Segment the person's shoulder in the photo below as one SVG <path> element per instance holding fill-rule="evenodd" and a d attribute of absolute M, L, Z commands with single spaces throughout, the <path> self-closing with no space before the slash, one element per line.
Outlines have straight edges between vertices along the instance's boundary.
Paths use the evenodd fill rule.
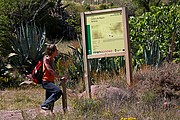
<path fill-rule="evenodd" d="M 49 61 L 50 59 L 51 58 L 47 55 L 45 55 L 43 59 L 45 61 Z"/>

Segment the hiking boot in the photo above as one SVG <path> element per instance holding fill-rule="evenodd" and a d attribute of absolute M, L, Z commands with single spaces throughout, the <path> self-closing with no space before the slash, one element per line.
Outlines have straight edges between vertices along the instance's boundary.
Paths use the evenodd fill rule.
<path fill-rule="evenodd" d="M 46 106 L 41 106 L 41 109 L 46 110 L 50 110 L 50 108 Z"/>

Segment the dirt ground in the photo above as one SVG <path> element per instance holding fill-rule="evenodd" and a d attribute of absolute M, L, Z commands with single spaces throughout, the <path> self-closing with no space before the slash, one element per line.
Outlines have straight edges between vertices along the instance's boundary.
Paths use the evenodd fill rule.
<path fill-rule="evenodd" d="M 22 110 L 8 111 L 0 110 L 0 120 L 25 120 L 23 119 L 28 118 L 28 120 L 34 120 L 32 119 L 36 120 L 34 119 L 39 115 L 49 115 L 53 114 L 49 111 L 45 111 L 37 108 L 38 109 L 28 109 Z M 60 112 L 60 113 L 64 114 L 64 112 L 62 108 L 63 107 L 59 107 L 55 106 L 54 111 L 54 113 Z M 71 108 L 67 108 L 69 112 L 70 109 Z"/>

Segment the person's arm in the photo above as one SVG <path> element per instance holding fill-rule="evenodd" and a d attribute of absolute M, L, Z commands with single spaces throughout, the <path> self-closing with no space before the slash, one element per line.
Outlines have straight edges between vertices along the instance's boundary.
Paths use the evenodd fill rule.
<path fill-rule="evenodd" d="M 60 78 L 60 76 L 56 74 L 54 70 L 51 66 L 50 64 L 51 64 L 49 59 L 44 59 L 44 64 L 46 68 L 51 74 L 52 75 L 58 78 Z"/>
<path fill-rule="evenodd" d="M 67 76 L 62 77 L 62 76 L 57 75 L 54 70 L 51 66 L 50 60 L 45 58 L 44 60 L 44 64 L 45 64 L 47 70 L 53 75 L 57 78 L 60 78 L 60 80 L 64 80 L 66 83 L 67 79 Z"/>

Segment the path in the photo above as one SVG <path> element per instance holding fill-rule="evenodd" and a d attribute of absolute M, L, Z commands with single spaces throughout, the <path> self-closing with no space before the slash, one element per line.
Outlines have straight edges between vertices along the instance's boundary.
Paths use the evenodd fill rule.
<path fill-rule="evenodd" d="M 45 112 L 43 111 L 39 108 L 35 109 L 28 109 L 22 110 L 8 111 L 0 110 L 0 120 L 24 120 L 23 115 L 26 119 L 27 118 L 30 120 L 32 120 L 36 118 L 36 116 L 41 115 L 46 115 L 50 114 L 50 111 Z M 63 114 L 63 110 L 61 105 L 61 107 L 56 107 L 55 105 L 54 112 L 55 113 L 59 112 Z M 70 110 L 70 108 L 67 109 Z"/>

